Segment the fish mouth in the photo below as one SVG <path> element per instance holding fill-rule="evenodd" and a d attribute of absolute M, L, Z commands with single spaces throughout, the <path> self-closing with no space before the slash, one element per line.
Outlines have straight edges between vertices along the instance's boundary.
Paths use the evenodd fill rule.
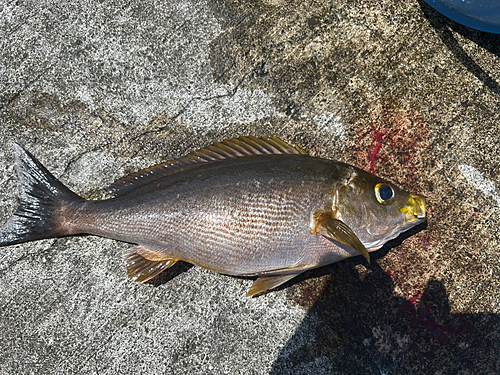
<path fill-rule="evenodd" d="M 407 222 L 416 220 L 420 221 L 424 221 L 426 219 L 426 215 L 425 198 L 417 195 L 409 194 L 408 204 L 399 210 L 406 215 Z"/>

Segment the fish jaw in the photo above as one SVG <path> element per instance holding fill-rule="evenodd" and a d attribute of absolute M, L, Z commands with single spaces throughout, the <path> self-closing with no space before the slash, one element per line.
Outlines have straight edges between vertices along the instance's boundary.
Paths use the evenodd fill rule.
<path fill-rule="evenodd" d="M 410 224 L 417 223 L 413 225 L 415 225 L 420 223 L 426 220 L 426 215 L 425 198 L 419 195 L 409 194 L 408 202 L 406 206 L 402 207 L 400 210 L 406 217 L 406 222 Z"/>
<path fill-rule="evenodd" d="M 375 241 L 369 242 L 362 242 L 369 252 L 375 251 L 379 249 L 387 242 L 397 237 L 402 233 L 426 221 L 427 219 L 426 212 L 425 199 L 424 197 L 412 194 L 408 194 L 408 203 L 399 210 L 403 214 L 402 223 L 391 231 L 388 232 L 386 236 Z"/>
<path fill-rule="evenodd" d="M 368 243 L 363 242 L 363 245 L 371 252 L 380 249 L 386 242 L 398 237 L 402 233 L 426 221 L 427 217 L 426 215 L 425 198 L 419 195 L 409 194 L 408 203 L 399 210 L 404 216 L 403 222 L 400 226 L 396 227 L 391 231 L 384 238 Z"/>

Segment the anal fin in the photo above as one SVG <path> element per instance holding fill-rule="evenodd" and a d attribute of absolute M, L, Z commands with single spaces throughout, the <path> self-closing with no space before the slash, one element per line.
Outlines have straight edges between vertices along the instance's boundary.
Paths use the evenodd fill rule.
<path fill-rule="evenodd" d="M 136 253 L 140 255 L 144 258 L 151 261 L 158 261 L 167 260 L 171 258 L 166 258 L 165 255 L 159 252 L 148 249 L 142 246 L 138 246 L 134 251 Z"/>
<path fill-rule="evenodd" d="M 267 275 L 261 276 L 255 281 L 250 289 L 247 294 L 247 298 L 253 296 L 275 288 L 283 284 L 296 276 L 300 273 L 292 273 L 294 274 L 274 275 Z"/>
<path fill-rule="evenodd" d="M 161 254 L 144 248 L 145 247 L 138 247 L 138 248 L 125 256 L 125 260 L 127 269 L 128 276 L 132 281 L 141 282 L 147 281 L 156 276 L 166 269 L 170 267 L 178 261 L 174 259 L 162 257 Z"/>

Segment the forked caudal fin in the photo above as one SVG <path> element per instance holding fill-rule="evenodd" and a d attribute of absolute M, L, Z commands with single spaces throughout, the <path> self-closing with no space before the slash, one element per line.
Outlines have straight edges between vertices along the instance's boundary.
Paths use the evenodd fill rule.
<path fill-rule="evenodd" d="M 0 229 L 0 247 L 35 240 L 56 237 L 69 234 L 64 226 L 64 220 L 60 217 L 61 209 L 70 203 L 84 200 L 71 191 L 59 181 L 33 156 L 18 145 L 14 143 L 14 150 L 15 164 L 18 181 L 19 190 L 18 207 L 10 218 Z"/>

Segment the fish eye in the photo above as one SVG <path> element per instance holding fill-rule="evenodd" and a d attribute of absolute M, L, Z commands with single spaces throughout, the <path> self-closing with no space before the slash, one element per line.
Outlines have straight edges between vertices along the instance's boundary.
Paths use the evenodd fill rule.
<path fill-rule="evenodd" d="M 384 204 L 388 204 L 394 200 L 395 196 L 395 194 L 393 188 L 389 185 L 384 183 L 380 183 L 375 186 L 375 195 L 379 203 Z"/>

